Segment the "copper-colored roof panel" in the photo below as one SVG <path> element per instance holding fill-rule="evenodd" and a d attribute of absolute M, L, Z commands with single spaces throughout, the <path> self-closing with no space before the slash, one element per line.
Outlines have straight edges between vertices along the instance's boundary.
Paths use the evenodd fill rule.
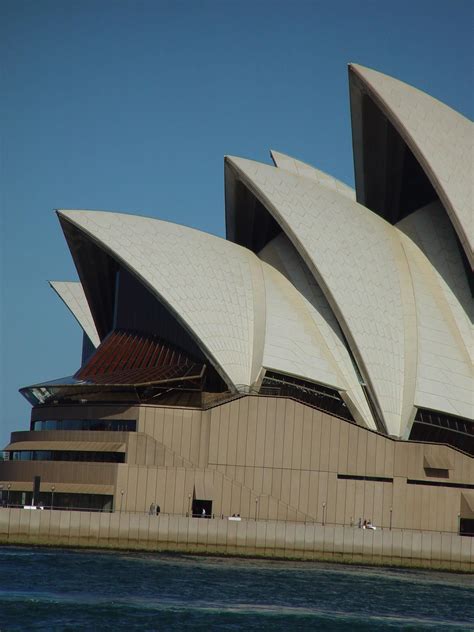
<path fill-rule="evenodd" d="M 135 332 L 115 330 L 106 338 L 86 365 L 81 368 L 75 375 L 75 379 L 94 384 L 124 384 L 128 385 L 153 384 L 179 379 L 198 379 L 203 376 L 204 365 L 197 363 L 182 351 L 177 349 L 155 336 Z"/>

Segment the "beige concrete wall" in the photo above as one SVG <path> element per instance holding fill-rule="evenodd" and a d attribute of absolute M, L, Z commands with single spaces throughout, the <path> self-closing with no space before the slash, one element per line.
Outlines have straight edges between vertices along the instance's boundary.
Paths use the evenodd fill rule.
<path fill-rule="evenodd" d="M 446 446 L 396 441 L 333 417 L 292 400 L 280 398 L 248 397 L 212 409 L 209 451 L 209 466 L 251 488 L 257 496 L 273 495 L 318 522 L 323 522 L 323 512 L 327 523 L 348 525 L 360 517 L 370 519 L 379 526 L 388 527 L 392 516 L 392 525 L 402 528 L 457 532 L 461 489 L 407 484 L 407 479 L 436 482 L 474 484 L 474 459 Z M 454 465 L 447 478 L 428 477 L 423 467 L 425 454 L 442 454 Z M 392 478 L 393 482 L 338 479 L 338 474 L 357 476 Z M 271 513 L 267 517 L 273 519 L 279 517 Z"/>
<path fill-rule="evenodd" d="M 207 436 L 207 419 L 209 413 L 201 410 L 144 405 L 140 407 L 138 430 L 158 441 L 171 451 L 197 466 L 201 465 L 202 467 L 207 465 L 207 444 L 201 440 Z"/>
<path fill-rule="evenodd" d="M 258 397 L 245 397 L 204 412 L 166 408 L 142 407 L 140 414 L 140 433 L 129 440 L 128 467 L 119 466 L 118 488 L 125 490 L 124 507 L 131 511 L 145 511 L 152 501 L 168 513 L 186 514 L 188 494 L 193 494 L 196 478 L 204 472 L 211 482 L 206 487 L 212 489 L 213 511 L 216 515 L 238 513 L 245 517 L 278 520 L 314 521 L 347 526 L 361 519 L 371 519 L 377 526 L 402 528 L 457 532 L 461 489 L 407 484 L 407 479 L 473 483 L 474 479 L 473 459 L 447 447 L 397 442 L 343 421 L 289 399 Z M 427 477 L 423 466 L 426 453 L 446 453 L 453 466 L 448 479 Z M 390 478 L 389 482 L 338 479 L 338 474 Z M 159 460 L 156 445 L 162 450 Z"/>
<path fill-rule="evenodd" d="M 349 526 L 361 519 L 370 519 L 379 527 L 458 533 L 462 488 L 447 487 L 446 483 L 474 485 L 474 459 L 446 446 L 396 441 L 334 417 L 287 398 L 248 396 L 224 403 L 208 410 L 200 410 L 146 405 L 131 408 L 97 407 L 87 409 L 90 418 L 107 417 L 136 418 L 138 422 L 137 433 L 118 433 L 62 431 L 28 434 L 28 438 L 37 438 L 41 435 L 73 440 L 123 440 L 127 445 L 126 464 L 45 462 L 22 462 L 0 463 L 0 482 L 26 481 L 31 488 L 33 476 L 40 474 L 44 483 L 95 483 L 115 486 L 115 507 L 131 512 L 146 512 L 152 502 L 157 503 L 165 513 L 186 515 L 190 493 L 213 501 L 213 513 L 227 516 L 238 512 L 242 517 L 284 521 L 311 522 Z M 425 456 L 440 457 L 450 462 L 449 476 L 445 478 L 428 477 L 424 467 Z M 85 414 L 80 406 L 34 410 L 34 417 L 81 417 Z M 408 483 L 408 479 L 439 483 L 443 486 L 416 485 Z M 360 480 L 361 476 L 390 479 L 386 481 Z M 337 475 L 360 478 L 345 479 Z"/>
<path fill-rule="evenodd" d="M 147 512 L 152 503 L 158 504 L 164 513 L 185 515 L 188 511 L 188 506 L 192 505 L 192 500 L 195 489 L 197 498 L 213 501 L 212 511 L 215 516 L 239 514 L 243 517 L 254 519 L 256 515 L 260 518 L 268 519 L 271 515 L 280 520 L 291 520 L 304 521 L 311 518 L 275 496 L 260 496 L 252 489 L 210 468 L 176 467 L 171 466 L 155 467 L 118 465 L 118 470 L 116 498 L 116 509 L 133 512 Z"/>
<path fill-rule="evenodd" d="M 209 520 L 172 515 L 149 516 L 142 513 L 100 513 L 57 511 L 31 511 L 19 509 L 1 509 L 0 514 L 0 544 L 37 544 L 57 546 L 78 546 L 166 551 L 181 551 L 236 555 L 255 555 L 312 560 L 330 560 L 388 565 L 413 566 L 474 572 L 474 538 L 439 533 L 404 530 L 384 530 L 372 531 L 340 526 L 323 526 L 309 523 L 243 520 L 237 523 L 219 519 Z"/>

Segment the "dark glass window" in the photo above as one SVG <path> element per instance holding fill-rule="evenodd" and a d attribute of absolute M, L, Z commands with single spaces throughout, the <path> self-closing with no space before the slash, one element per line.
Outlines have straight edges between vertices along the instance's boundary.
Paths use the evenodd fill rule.
<path fill-rule="evenodd" d="M 393 478 L 387 477 L 369 476 L 355 475 L 341 474 L 337 474 L 337 478 L 343 480 L 360 480 L 378 482 L 384 482 L 393 483 Z"/>
<path fill-rule="evenodd" d="M 118 452 L 77 451 L 41 450 L 30 451 L 24 450 L 19 451 L 10 451 L 10 460 L 33 461 L 49 461 L 100 462 L 123 463 L 125 458 L 125 454 Z"/>
<path fill-rule="evenodd" d="M 474 519 L 465 518 L 461 518 L 460 521 L 460 535 L 474 537 Z"/>
<path fill-rule="evenodd" d="M 337 391 L 324 386 L 311 383 L 295 377 L 267 370 L 259 393 L 263 395 L 290 397 L 313 406 L 319 410 L 355 423 L 350 412 Z"/>
<path fill-rule="evenodd" d="M 51 491 L 43 491 L 39 495 L 36 501 L 37 505 L 41 505 L 46 510 L 53 508 L 58 509 L 111 512 L 113 509 L 113 496 L 109 495 L 56 492 L 53 495 Z M 8 498 L 7 493 L 4 489 L 0 494 L 0 506 L 19 507 L 33 504 L 33 495 L 31 491 L 11 491 Z"/>
<path fill-rule="evenodd" d="M 31 426 L 33 431 L 60 430 L 75 430 L 98 431 L 110 431 L 135 432 L 137 422 L 133 420 L 103 419 L 87 420 L 75 419 L 77 420 L 64 419 L 62 420 L 40 420 L 32 422 Z"/>
<path fill-rule="evenodd" d="M 459 449 L 474 457 L 474 421 L 424 409 L 418 409 L 412 428 L 409 439 L 414 441 L 418 441 L 447 444 Z"/>

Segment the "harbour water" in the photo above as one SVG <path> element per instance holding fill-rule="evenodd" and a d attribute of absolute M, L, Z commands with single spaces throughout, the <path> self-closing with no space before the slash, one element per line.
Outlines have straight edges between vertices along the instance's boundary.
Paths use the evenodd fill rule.
<path fill-rule="evenodd" d="M 287 630 L 375 631 L 382 630 L 474 630 L 474 576 L 428 571 L 351 566 L 316 563 L 185 556 L 144 553 L 3 547 L 0 551 L 0 630 L 177 630 Z"/>

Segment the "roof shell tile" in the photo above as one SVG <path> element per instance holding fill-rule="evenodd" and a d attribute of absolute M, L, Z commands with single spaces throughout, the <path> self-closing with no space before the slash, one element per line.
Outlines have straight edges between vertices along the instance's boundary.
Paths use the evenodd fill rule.
<path fill-rule="evenodd" d="M 355 201 L 356 197 L 354 189 L 332 176 L 314 167 L 280 152 L 271 150 L 270 154 L 276 167 L 280 168 L 299 176 L 305 177 L 323 185 L 333 189 L 346 196 L 350 199 Z"/>

